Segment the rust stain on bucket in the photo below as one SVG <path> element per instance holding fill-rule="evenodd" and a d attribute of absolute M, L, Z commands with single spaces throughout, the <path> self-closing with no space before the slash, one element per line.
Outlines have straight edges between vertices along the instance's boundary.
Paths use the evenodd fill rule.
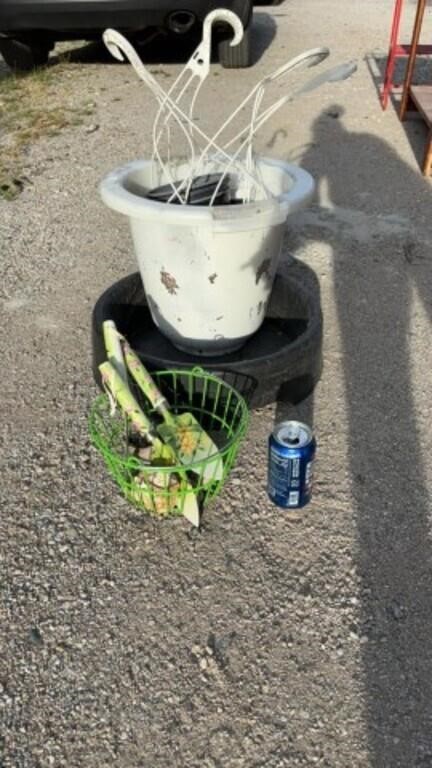
<path fill-rule="evenodd" d="M 218 275 L 216 274 L 218 273 L 213 273 L 211 276 L 210 274 L 208 278 L 211 284 L 215 284 L 214 283 Z"/>
<path fill-rule="evenodd" d="M 161 282 L 167 290 L 171 295 L 175 295 L 179 287 L 177 283 L 175 278 L 169 273 L 163 270 L 162 269 L 160 275 Z"/>

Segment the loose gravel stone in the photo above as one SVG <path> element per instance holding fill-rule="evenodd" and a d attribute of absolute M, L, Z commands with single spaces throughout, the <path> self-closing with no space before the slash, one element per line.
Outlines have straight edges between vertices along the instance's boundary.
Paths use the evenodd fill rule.
<path fill-rule="evenodd" d="M 430 183 L 421 177 L 416 160 L 424 138 L 409 120 L 403 126 L 391 108 L 382 114 L 374 85 L 386 54 L 365 58 L 368 51 L 387 48 L 391 9 L 388 0 L 350 1 L 341 14 L 341 0 L 288 0 L 280 6 L 256 8 L 254 68 L 228 72 L 212 63 L 212 76 L 201 91 L 197 111 L 210 128 L 234 107 L 254 83 L 301 50 L 328 43 L 334 63 L 357 57 L 360 70 L 350 82 L 330 85 L 279 113 L 257 137 L 257 151 L 297 161 L 316 177 L 320 195 L 312 207 L 290 219 L 280 266 L 308 283 L 321 303 L 324 316 L 324 371 L 314 395 L 295 407 L 282 401 L 255 412 L 234 473 L 220 497 L 205 512 L 202 531 L 191 530 L 183 520 L 157 521 L 145 517 L 124 500 L 88 439 L 87 414 L 96 392 L 91 372 L 91 311 L 101 291 L 137 266 L 126 220 L 103 206 L 97 191 L 100 180 L 110 170 L 137 157 L 150 157 L 154 99 L 124 65 L 85 61 L 87 49 L 59 74 L 58 87 L 70 104 L 93 103 L 86 127 L 72 127 L 29 148 L 24 161 L 27 181 L 15 202 L 0 201 L 0 352 L 2 380 L 0 519 L 0 765 L 4 768 L 296 768 L 407 768 L 432 765 L 432 582 L 431 563 L 432 411 L 430 326 L 432 315 Z M 273 506 L 266 496 L 266 446 L 274 422 L 295 417 L 313 424 L 319 446 L 313 502 L 293 516 Z M 182 66 L 173 62 L 153 67 L 172 81 Z M 432 35 L 429 16 L 424 35 Z"/>

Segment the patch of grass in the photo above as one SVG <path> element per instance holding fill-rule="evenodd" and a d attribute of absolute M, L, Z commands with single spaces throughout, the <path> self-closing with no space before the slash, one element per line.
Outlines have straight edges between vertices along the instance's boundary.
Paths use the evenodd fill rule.
<path fill-rule="evenodd" d="M 25 148 L 43 136 L 52 136 L 58 134 L 64 127 L 81 123 L 84 115 L 90 113 L 88 104 L 83 107 L 74 109 L 64 103 L 63 91 L 55 86 L 61 72 L 62 66 L 37 70 L 27 75 L 12 75 L 0 81 L 0 197 L 9 200 L 14 199 L 21 191 L 24 185 L 22 177 L 23 155 Z"/>

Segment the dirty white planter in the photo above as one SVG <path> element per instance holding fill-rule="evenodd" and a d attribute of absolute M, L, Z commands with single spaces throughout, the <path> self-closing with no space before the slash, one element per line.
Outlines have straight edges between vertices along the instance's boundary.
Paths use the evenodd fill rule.
<path fill-rule="evenodd" d="M 177 347 L 192 354 L 211 355 L 225 354 L 239 348 L 260 326 L 264 318 L 279 258 L 285 224 L 288 215 L 306 206 L 314 193 L 314 180 L 308 173 L 296 166 L 275 159 L 259 158 L 257 164 L 261 179 L 276 197 L 270 200 L 262 199 L 250 204 L 213 207 L 169 205 L 146 199 L 148 189 L 167 182 L 158 167 L 150 161 L 137 161 L 112 172 L 102 181 L 100 190 L 103 201 L 111 208 L 129 217 L 137 259 L 152 317 L 161 332 Z M 176 179 L 187 176 L 188 166 L 184 164 L 177 167 Z M 202 173 L 215 171 L 210 163 Z"/>

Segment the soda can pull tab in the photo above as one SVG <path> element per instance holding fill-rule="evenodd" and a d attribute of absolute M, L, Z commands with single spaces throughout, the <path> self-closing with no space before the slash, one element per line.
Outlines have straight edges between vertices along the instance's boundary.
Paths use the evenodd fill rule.
<path fill-rule="evenodd" d="M 284 442 L 289 445 L 296 445 L 300 442 L 298 429 L 295 427 L 290 427 L 287 431 L 286 437 L 285 435 L 284 438 Z"/>

